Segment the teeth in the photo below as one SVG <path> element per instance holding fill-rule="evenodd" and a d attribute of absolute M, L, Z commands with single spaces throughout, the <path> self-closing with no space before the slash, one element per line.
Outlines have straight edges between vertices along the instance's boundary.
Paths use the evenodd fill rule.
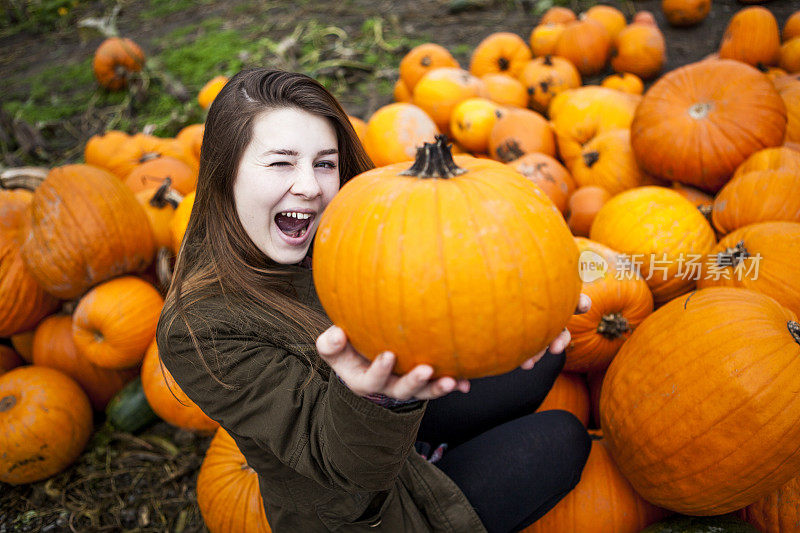
<path fill-rule="evenodd" d="M 290 212 L 285 212 L 284 215 L 290 217 L 298 219 L 303 220 L 307 219 L 311 217 L 311 214 L 306 213 Z"/>

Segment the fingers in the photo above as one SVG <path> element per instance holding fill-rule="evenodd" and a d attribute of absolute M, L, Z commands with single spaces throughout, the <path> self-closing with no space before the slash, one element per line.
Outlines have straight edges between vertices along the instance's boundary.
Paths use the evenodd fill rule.
<path fill-rule="evenodd" d="M 539 351 L 534 357 L 528 359 L 521 364 L 520 367 L 525 370 L 529 370 L 533 368 L 538 361 L 544 356 L 546 350 Z"/>
<path fill-rule="evenodd" d="M 591 299 L 588 295 L 581 293 L 579 297 L 579 301 L 576 309 L 575 314 L 583 314 L 589 311 L 591 307 L 592 303 Z"/>
<path fill-rule="evenodd" d="M 571 335 L 566 328 L 553 340 L 548 348 L 551 353 L 555 354 L 559 354 L 563 352 L 569 344 L 571 340 Z"/>
<path fill-rule="evenodd" d="M 318 337 L 316 341 L 316 347 L 319 354 L 326 359 L 335 355 L 343 351 L 347 344 L 347 338 L 343 330 L 336 326 L 331 326 Z"/>

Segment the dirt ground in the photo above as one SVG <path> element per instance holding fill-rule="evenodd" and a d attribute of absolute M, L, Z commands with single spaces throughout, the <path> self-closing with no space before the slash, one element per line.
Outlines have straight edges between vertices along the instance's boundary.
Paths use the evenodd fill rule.
<path fill-rule="evenodd" d="M 210 438 L 190 434 L 160 422 L 136 436 L 101 431 L 75 466 L 49 480 L 17 488 L 0 483 L 0 533 L 15 531 L 205 531 L 193 496 L 197 471 Z M 149 3 L 123 0 L 118 29 L 153 53 L 159 53 L 159 36 L 211 16 L 223 17 L 230 28 L 247 27 L 262 16 L 278 22 L 275 39 L 289 33 L 302 20 L 317 19 L 354 32 L 368 17 L 381 16 L 398 26 L 403 33 L 436 42 L 450 49 L 463 65 L 468 65 L 468 52 L 490 33 L 509 30 L 527 39 L 539 16 L 532 13 L 536 2 L 521 0 L 478 0 L 460 1 L 464 9 L 452 9 L 453 3 L 445 0 L 395 0 L 277 1 L 205 0 L 199 7 L 170 14 L 142 25 L 136 15 Z M 22 34 L 0 37 L 0 104 L 11 96 L 25 93 L 28 89 L 21 80 L 74 57 L 89 57 L 102 38 L 85 38 L 73 27 L 41 35 Z M 668 61 L 664 72 L 702 58 L 717 49 L 729 18 L 744 5 L 734 0 L 714 0 L 709 18 L 693 28 L 672 28 L 665 22 L 658 0 L 610 2 L 630 17 L 638 9 L 653 12 L 666 38 Z M 387 94 L 343 101 L 350 114 L 367 118 L 378 106 L 391 102 Z M 773 12 L 781 25 L 800 5 L 796 0 L 774 0 L 762 4 Z M 107 9 L 110 2 L 84 2 L 79 8 L 88 16 L 95 10 Z M 579 11 L 596 2 L 574 0 L 566 5 Z"/>

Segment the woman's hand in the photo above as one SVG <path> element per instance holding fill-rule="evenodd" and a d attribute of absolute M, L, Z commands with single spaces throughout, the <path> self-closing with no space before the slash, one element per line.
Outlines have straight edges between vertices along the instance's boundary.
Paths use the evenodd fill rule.
<path fill-rule="evenodd" d="M 541 359 L 547 350 L 554 354 L 558 354 L 564 351 L 571 341 L 571 336 L 566 327 L 551 343 L 547 349 L 540 352 L 533 357 L 523 362 L 520 367 L 526 370 L 532 369 L 537 362 Z M 585 294 L 580 294 L 578 305 L 575 314 L 583 314 L 589 311 L 591 307 L 591 299 Z"/>
<path fill-rule="evenodd" d="M 425 400 L 434 399 L 445 395 L 456 389 L 468 393 L 470 385 L 468 380 L 457 380 L 451 377 L 443 377 L 432 381 L 433 367 L 425 364 L 418 365 L 402 377 L 391 373 L 396 359 L 391 352 L 385 352 L 371 362 L 356 351 L 348 341 L 344 332 L 340 327 L 332 326 L 318 337 L 316 345 L 319 354 L 350 389 L 357 395 L 380 394 L 400 400 L 414 399 Z"/>

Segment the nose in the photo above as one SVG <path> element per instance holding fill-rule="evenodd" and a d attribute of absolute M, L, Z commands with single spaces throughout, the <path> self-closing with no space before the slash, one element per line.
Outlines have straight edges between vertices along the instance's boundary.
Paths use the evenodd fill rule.
<path fill-rule="evenodd" d="M 313 165 L 304 165 L 298 169 L 294 181 L 290 190 L 291 193 L 306 199 L 312 199 L 322 194 L 322 190 L 319 183 Z"/>

